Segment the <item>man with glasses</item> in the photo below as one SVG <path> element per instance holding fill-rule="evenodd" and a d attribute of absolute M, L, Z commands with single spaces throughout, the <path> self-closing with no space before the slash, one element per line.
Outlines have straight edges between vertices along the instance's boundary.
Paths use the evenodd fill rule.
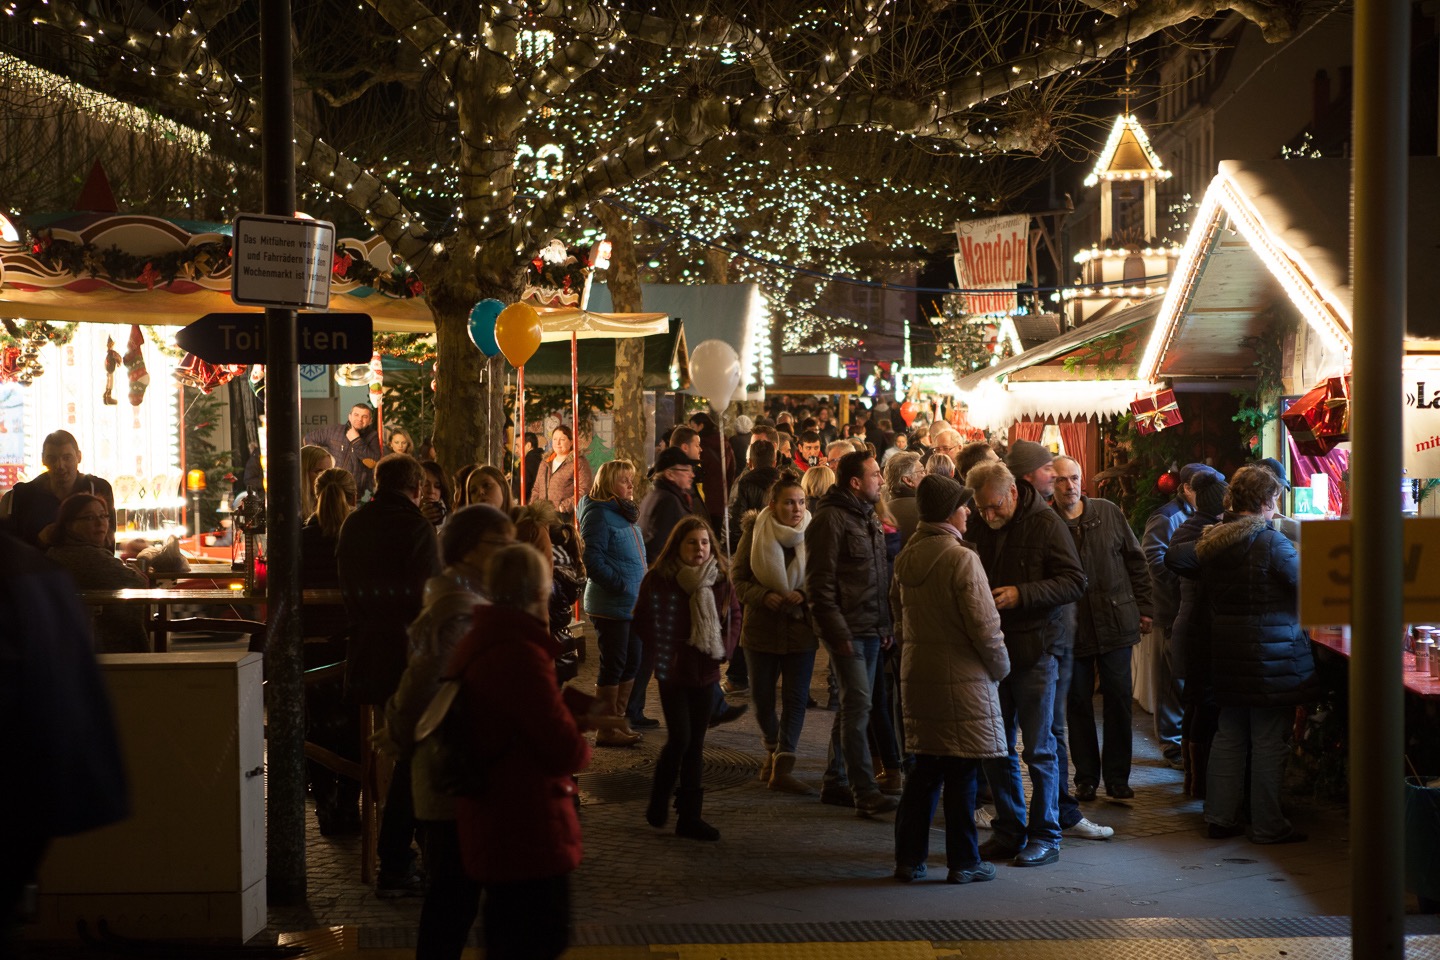
<path fill-rule="evenodd" d="M 947 428 L 933 436 L 931 446 L 933 454 L 942 454 L 950 458 L 953 462 L 957 461 L 961 449 L 962 443 L 960 436 L 956 431 Z"/>
<path fill-rule="evenodd" d="M 1001 683 L 1000 696 L 1009 756 L 983 762 L 995 801 L 994 836 L 981 847 L 982 856 L 988 860 L 1012 858 L 1017 866 L 1038 866 L 1058 862 L 1061 837 L 1059 818 L 1060 777 L 1054 731 L 1059 665 L 1069 641 L 1071 607 L 1085 592 L 1086 580 L 1066 524 L 1045 500 L 1055 485 L 1050 453 L 1037 443 L 1019 440 L 1012 449 L 1010 465 L 986 462 L 973 467 L 966 481 L 975 490 L 976 509 L 985 523 L 972 526 L 967 533 L 975 542 L 994 595 L 1012 665 L 1011 674 Z M 1032 797 L 1027 821 L 1016 744 L 1017 729 L 1023 734 L 1025 759 L 1032 785 Z"/>

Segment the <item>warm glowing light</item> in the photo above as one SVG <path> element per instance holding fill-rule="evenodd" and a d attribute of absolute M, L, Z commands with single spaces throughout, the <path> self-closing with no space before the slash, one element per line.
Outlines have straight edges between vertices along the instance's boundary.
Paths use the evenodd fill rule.
<path fill-rule="evenodd" d="M 1102 180 L 1142 180 L 1146 179 L 1165 180 L 1171 177 L 1172 173 L 1166 170 L 1151 145 L 1147 135 L 1137 119 L 1133 115 L 1124 114 L 1117 117 L 1105 146 L 1102 150 L 1092 171 L 1083 183 L 1087 186 L 1093 186 Z M 1116 153 L 1127 133 L 1132 135 L 1139 146 L 1146 161 L 1150 169 L 1109 170 L 1114 161 Z"/>

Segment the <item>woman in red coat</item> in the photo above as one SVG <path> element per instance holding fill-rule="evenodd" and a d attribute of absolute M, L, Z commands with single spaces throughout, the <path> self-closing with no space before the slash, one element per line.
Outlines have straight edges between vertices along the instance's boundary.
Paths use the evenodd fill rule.
<path fill-rule="evenodd" d="M 646 661 L 653 663 L 668 735 L 657 762 L 646 819 L 652 826 L 661 827 L 667 822 L 670 797 L 674 791 L 678 836 L 707 841 L 719 840 L 719 831 L 702 820 L 702 755 L 705 735 L 714 706 L 714 686 L 719 680 L 719 666 L 734 654 L 742 614 L 728 578 L 725 559 L 715 553 L 711 529 L 704 519 L 691 515 L 678 522 L 640 586 L 631 627 L 642 639 Z"/>
<path fill-rule="evenodd" d="M 539 553 L 528 544 L 516 544 L 498 550 L 487 566 L 490 605 L 475 607 L 473 627 L 455 651 L 447 674 L 463 673 L 465 702 L 471 709 L 476 749 L 488 758 L 488 789 L 479 795 L 456 798 L 459 837 L 467 873 L 484 886 L 484 954 L 491 960 L 556 958 L 566 950 L 569 937 L 569 876 L 580 863 L 582 852 L 573 775 L 587 766 L 592 753 L 567 702 L 581 705 L 590 698 L 568 701 L 556 684 L 547 613 L 552 584 L 550 573 Z"/>

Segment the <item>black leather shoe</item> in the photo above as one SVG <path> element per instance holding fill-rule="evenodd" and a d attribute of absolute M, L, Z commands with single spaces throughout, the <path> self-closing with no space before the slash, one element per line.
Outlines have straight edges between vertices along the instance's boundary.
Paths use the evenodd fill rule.
<path fill-rule="evenodd" d="M 711 728 L 734 721 L 745 714 L 748 710 L 748 704 L 732 705 L 728 704 L 720 712 L 712 717 L 709 724 Z"/>
<path fill-rule="evenodd" d="M 1097 795 L 1095 784 L 1086 783 L 1076 784 L 1073 793 L 1074 798 L 1078 801 L 1086 802 L 1095 800 Z"/>
<path fill-rule="evenodd" d="M 1060 852 L 1058 847 L 1036 841 L 1030 843 L 1015 855 L 1013 860 L 1014 866 L 1025 867 L 1041 866 L 1058 862 Z"/>
<path fill-rule="evenodd" d="M 632 728 L 652 728 L 660 726 L 660 721 L 642 715 L 635 718 L 631 718 L 629 722 Z"/>
<path fill-rule="evenodd" d="M 1127 784 L 1117 784 L 1111 785 L 1107 784 L 1106 789 L 1107 794 L 1111 799 L 1122 800 L 1133 799 L 1135 795 L 1134 790 Z"/>
<path fill-rule="evenodd" d="M 992 838 L 981 843 L 979 847 L 979 853 L 982 860 L 990 861 L 1009 860 L 1014 858 L 1018 852 L 1017 848 L 997 839 Z"/>
<path fill-rule="evenodd" d="M 853 807 L 855 802 L 852 790 L 848 785 L 842 784 L 838 785 L 823 785 L 820 794 L 821 802 L 825 804 L 847 807 Z"/>

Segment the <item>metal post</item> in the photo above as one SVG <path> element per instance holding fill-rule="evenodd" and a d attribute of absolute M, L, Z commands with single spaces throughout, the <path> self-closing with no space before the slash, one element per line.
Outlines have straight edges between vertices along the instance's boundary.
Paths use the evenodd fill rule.
<path fill-rule="evenodd" d="M 1359 0 L 1355 9 L 1354 54 L 1355 59 L 1353 201 L 1354 402 L 1352 433 L 1353 570 L 1350 747 L 1352 957 L 1370 960 L 1404 957 L 1403 846 L 1403 686 L 1399 647 L 1404 620 L 1402 608 L 1401 396 L 1395 385 L 1401 369 L 1406 312 L 1409 80 L 1411 5 L 1397 0 Z"/>
<path fill-rule="evenodd" d="M 304 795 L 304 714 L 300 624 L 300 536 L 301 522 L 300 429 L 296 315 L 293 310 L 268 308 L 266 312 L 266 379 L 268 494 L 268 626 L 266 642 L 267 760 L 268 777 L 267 858 L 268 901 L 272 904 L 303 904 L 306 894 Z M 265 214 L 293 217 L 296 209 L 290 0 L 261 0 L 263 193 Z"/>

